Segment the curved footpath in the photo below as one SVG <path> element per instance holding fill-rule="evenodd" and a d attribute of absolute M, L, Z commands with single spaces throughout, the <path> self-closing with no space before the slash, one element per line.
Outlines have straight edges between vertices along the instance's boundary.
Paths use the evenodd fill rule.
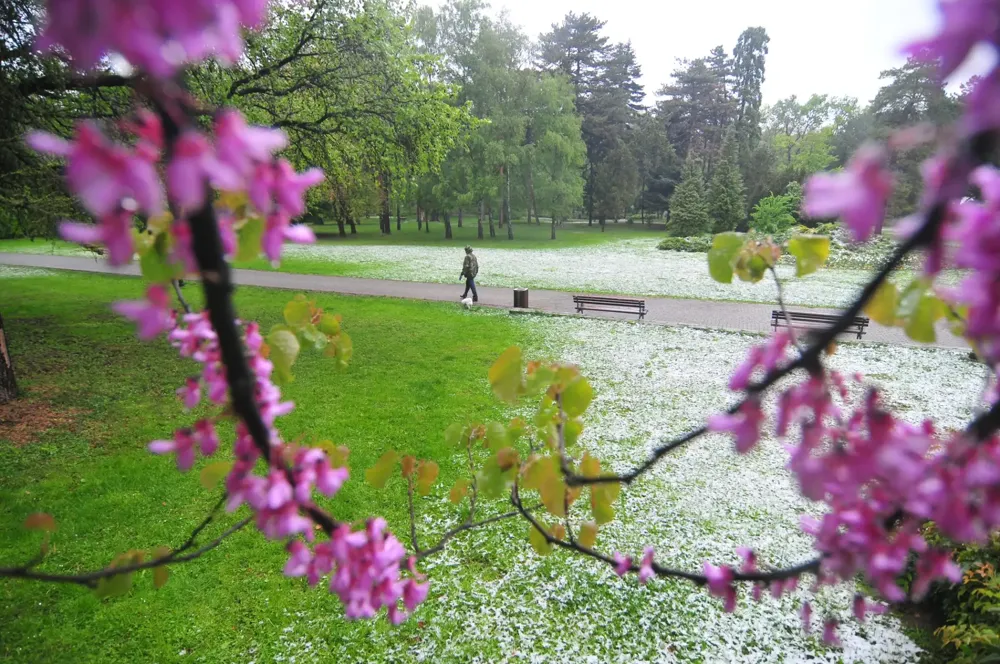
<path fill-rule="evenodd" d="M 233 280 L 239 285 L 307 291 L 331 292 L 350 295 L 391 297 L 433 301 L 449 301 L 457 303 L 464 286 L 458 282 L 451 284 L 412 282 L 236 269 Z M 770 329 L 770 315 L 776 304 L 766 304 L 646 297 L 647 314 L 644 322 L 648 323 L 767 333 Z M 39 254 L 0 253 L 0 264 L 99 273 L 139 276 L 137 265 L 114 268 L 101 261 L 90 258 Z M 533 290 L 528 294 L 531 311 L 556 314 L 575 314 L 571 293 L 561 291 Z M 884 327 L 873 322 L 862 341 L 917 346 L 922 345 L 908 339 L 900 329 Z M 512 289 L 479 286 L 480 306 L 513 309 Z M 939 324 L 937 347 L 968 348 L 963 340 L 951 334 L 943 324 Z M 633 320 L 636 316 L 601 312 L 589 312 L 588 316 Z M 836 310 L 809 308 L 811 312 L 837 313 Z"/>

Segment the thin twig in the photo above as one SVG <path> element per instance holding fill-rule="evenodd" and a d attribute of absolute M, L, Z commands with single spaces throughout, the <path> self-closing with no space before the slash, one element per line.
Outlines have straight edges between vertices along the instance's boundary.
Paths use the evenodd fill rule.
<path fill-rule="evenodd" d="M 187 314 L 193 313 L 191 308 L 183 296 L 180 285 L 180 283 L 177 279 L 173 279 L 171 282 L 176 296 L 180 304 Z"/>
<path fill-rule="evenodd" d="M 24 579 L 81 585 L 93 588 L 102 579 L 166 565 L 186 562 L 196 559 L 220 545 L 224 540 L 250 523 L 254 517 L 250 516 L 238 522 L 222 533 L 219 537 L 190 553 L 182 554 L 183 547 L 173 551 L 164 556 L 140 563 L 108 568 L 83 574 L 71 575 L 52 574 L 35 571 L 29 567 L 0 568 L 0 577 Z"/>
<path fill-rule="evenodd" d="M 451 539 L 457 535 L 466 531 L 518 516 L 522 513 L 518 509 L 510 512 L 505 513 L 476 522 L 469 520 L 443 534 L 441 540 L 434 546 L 425 550 L 421 551 L 416 554 L 416 558 L 419 560 L 440 552 Z M 537 505 L 523 509 L 529 513 L 542 506 Z"/>
<path fill-rule="evenodd" d="M 798 340 L 796 331 L 792 324 L 789 314 L 784 301 L 783 286 L 775 268 L 772 265 L 769 269 L 775 281 L 777 293 L 777 302 L 787 324 L 791 340 L 801 356 L 803 349 Z"/>
<path fill-rule="evenodd" d="M 420 548 L 417 540 L 414 505 L 413 494 L 413 485 L 412 474 L 406 478 L 407 482 L 407 492 L 410 527 L 411 546 L 413 547 L 414 552 L 419 554 Z"/>
<path fill-rule="evenodd" d="M 612 566 L 616 566 L 616 562 L 612 557 L 574 542 L 567 541 L 553 536 L 529 513 L 522 508 L 516 482 L 511 494 L 511 500 L 520 515 L 528 521 L 532 527 L 542 535 L 550 545 L 573 551 L 600 561 Z M 821 560 L 816 558 L 788 568 L 768 571 L 744 572 L 733 571 L 734 581 L 767 583 L 784 580 L 808 573 L 814 574 L 818 572 Z M 652 569 L 658 576 L 682 578 L 703 586 L 709 581 L 705 575 L 666 567 L 653 561 Z M 632 562 L 628 569 L 632 572 L 639 572 L 640 566 Z"/>

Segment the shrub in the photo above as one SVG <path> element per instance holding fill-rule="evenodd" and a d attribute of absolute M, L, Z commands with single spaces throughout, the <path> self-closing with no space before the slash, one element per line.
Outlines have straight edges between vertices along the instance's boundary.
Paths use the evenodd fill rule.
<path fill-rule="evenodd" d="M 689 237 L 668 237 L 663 239 L 658 245 L 659 249 L 664 250 L 686 252 L 707 252 L 711 248 L 713 235 L 708 234 Z"/>

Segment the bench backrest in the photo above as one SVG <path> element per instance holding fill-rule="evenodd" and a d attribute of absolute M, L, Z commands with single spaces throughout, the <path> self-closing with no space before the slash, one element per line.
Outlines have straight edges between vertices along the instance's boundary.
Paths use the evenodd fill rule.
<path fill-rule="evenodd" d="M 776 320 L 780 319 L 784 319 L 789 322 L 794 321 L 831 323 L 840 319 L 839 315 L 801 312 L 788 312 L 787 315 L 783 312 L 778 310 L 772 310 L 772 319 Z M 863 327 L 869 325 L 869 319 L 865 317 L 854 317 L 850 325 Z"/>
<path fill-rule="evenodd" d="M 577 303 L 590 304 L 604 304 L 613 305 L 636 306 L 644 306 L 644 300 L 591 296 L 574 296 L 573 301 Z"/>

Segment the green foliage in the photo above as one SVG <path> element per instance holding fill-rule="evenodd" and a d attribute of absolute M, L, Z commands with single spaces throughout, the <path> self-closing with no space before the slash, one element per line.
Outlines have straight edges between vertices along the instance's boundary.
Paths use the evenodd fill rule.
<path fill-rule="evenodd" d="M 703 234 L 711 231 L 711 219 L 708 212 L 708 205 L 705 199 L 703 176 L 699 164 L 690 159 L 685 166 L 684 172 L 680 183 L 675 190 L 670 200 L 670 217 L 667 223 L 668 234 L 678 237 L 686 237 Z"/>
<path fill-rule="evenodd" d="M 199 474 L 199 481 L 203 488 L 210 490 L 214 489 L 230 471 L 233 465 L 231 461 L 217 461 L 208 464 L 202 468 Z"/>
<path fill-rule="evenodd" d="M 382 489 L 394 471 L 399 458 L 398 454 L 393 450 L 388 450 L 379 458 L 375 465 L 365 471 L 365 480 L 372 486 L 377 489 Z"/>
<path fill-rule="evenodd" d="M 723 150 L 723 157 L 716 166 L 708 191 L 709 212 L 714 224 L 713 231 L 717 233 L 737 230 L 740 223 L 744 221 L 746 214 L 746 205 L 743 182 L 736 161 L 734 146 L 729 140 Z"/>
<path fill-rule="evenodd" d="M 778 196 L 770 195 L 760 200 L 751 214 L 750 229 L 758 233 L 774 235 L 787 231 L 795 224 L 795 220 L 791 213 L 792 208 L 792 202 L 788 196 Z"/>
<path fill-rule="evenodd" d="M 713 236 L 709 234 L 690 237 L 666 237 L 658 243 L 658 249 L 663 250 L 687 252 L 706 252 L 711 249 L 713 241 Z"/>

